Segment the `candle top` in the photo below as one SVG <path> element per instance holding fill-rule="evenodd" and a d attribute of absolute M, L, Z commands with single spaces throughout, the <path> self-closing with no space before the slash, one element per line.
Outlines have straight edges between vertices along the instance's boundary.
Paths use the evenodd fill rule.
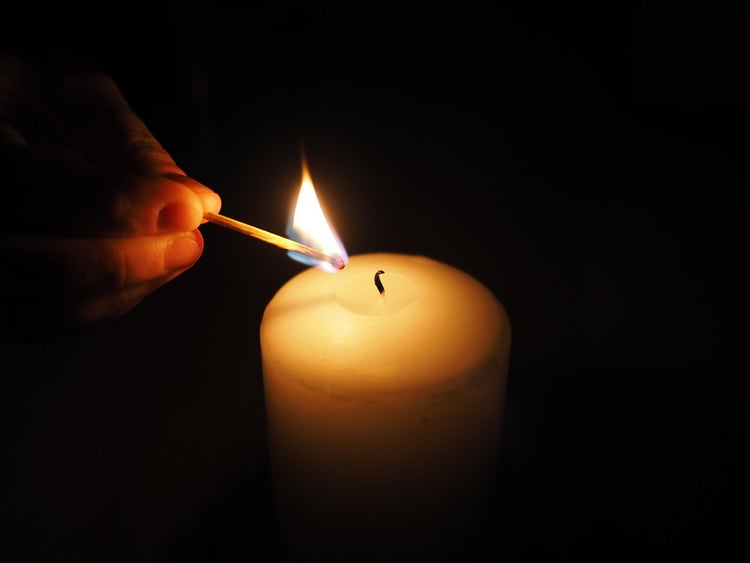
<path fill-rule="evenodd" d="M 305 270 L 287 282 L 272 299 L 263 316 L 261 334 L 264 355 L 273 357 L 289 366 L 285 371 L 315 387 L 335 388 L 341 391 L 363 390 L 389 392 L 441 385 L 476 375 L 507 355 L 510 343 L 510 327 L 505 310 L 490 290 L 473 277 L 456 268 L 423 256 L 383 253 L 351 256 L 347 268 L 333 276 L 316 268 Z M 373 279 L 381 269 L 382 294 Z"/>

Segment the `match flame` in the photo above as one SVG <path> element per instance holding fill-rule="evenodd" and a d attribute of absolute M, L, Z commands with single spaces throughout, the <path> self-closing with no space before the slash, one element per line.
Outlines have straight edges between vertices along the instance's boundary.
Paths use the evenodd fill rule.
<path fill-rule="evenodd" d="M 291 239 L 319 251 L 335 260 L 334 264 L 292 251 L 287 252 L 290 257 L 304 264 L 317 267 L 329 273 L 335 273 L 348 263 L 348 255 L 341 241 L 327 220 L 318 200 L 307 165 L 303 161 L 302 179 L 295 209 L 287 228 L 286 234 Z"/>

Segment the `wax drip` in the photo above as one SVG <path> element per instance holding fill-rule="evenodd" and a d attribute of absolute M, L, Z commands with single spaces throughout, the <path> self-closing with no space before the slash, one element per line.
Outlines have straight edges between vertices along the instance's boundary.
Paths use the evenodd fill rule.
<path fill-rule="evenodd" d="M 385 289 L 380 279 L 380 275 L 386 273 L 382 270 L 379 270 L 375 273 L 374 278 L 374 282 L 376 287 L 381 295 L 385 292 Z"/>

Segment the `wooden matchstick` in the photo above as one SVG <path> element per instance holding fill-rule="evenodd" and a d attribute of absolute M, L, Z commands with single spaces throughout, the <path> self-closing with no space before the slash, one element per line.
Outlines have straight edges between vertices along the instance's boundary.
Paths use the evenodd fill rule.
<path fill-rule="evenodd" d="M 203 217 L 208 221 L 217 225 L 234 230 L 241 233 L 271 244 L 283 249 L 296 252 L 329 263 L 336 269 L 340 270 L 344 268 L 345 262 L 339 258 L 329 256 L 312 248 L 292 240 L 256 227 L 216 213 L 206 212 Z"/>

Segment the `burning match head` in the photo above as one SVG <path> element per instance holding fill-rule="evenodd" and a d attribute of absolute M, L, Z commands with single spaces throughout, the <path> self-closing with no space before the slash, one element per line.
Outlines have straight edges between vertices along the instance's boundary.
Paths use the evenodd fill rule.
<path fill-rule="evenodd" d="M 303 251 L 299 251 L 291 250 L 287 252 L 288 256 L 297 261 L 306 265 L 316 267 L 328 273 L 334 273 L 344 269 L 348 261 L 348 256 L 330 256 L 316 250 L 307 248 Z"/>

